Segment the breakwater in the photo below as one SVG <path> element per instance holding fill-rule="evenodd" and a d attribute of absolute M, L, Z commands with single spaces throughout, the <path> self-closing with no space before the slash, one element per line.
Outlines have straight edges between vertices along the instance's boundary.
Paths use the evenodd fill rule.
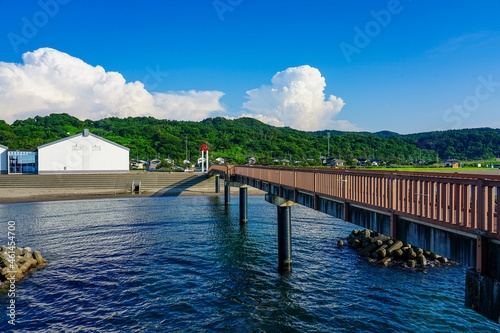
<path fill-rule="evenodd" d="M 0 285 L 0 290 L 7 291 L 9 290 L 11 284 L 20 280 L 28 274 L 33 272 L 38 268 L 44 267 L 48 264 L 46 259 L 44 259 L 39 251 L 32 251 L 32 249 L 28 247 L 23 248 L 17 247 L 0 246 L 0 265 L 1 269 L 0 274 L 0 281 L 3 285 Z"/>
<path fill-rule="evenodd" d="M 368 257 L 371 262 L 386 266 L 396 265 L 405 268 L 423 268 L 427 266 L 433 267 L 435 266 L 449 263 L 449 259 L 418 247 L 416 247 L 398 240 L 391 239 L 390 237 L 368 229 L 356 230 L 355 228 L 346 239 L 348 245 L 357 250 L 360 256 Z M 342 246 L 344 241 L 340 240 L 337 245 Z"/>

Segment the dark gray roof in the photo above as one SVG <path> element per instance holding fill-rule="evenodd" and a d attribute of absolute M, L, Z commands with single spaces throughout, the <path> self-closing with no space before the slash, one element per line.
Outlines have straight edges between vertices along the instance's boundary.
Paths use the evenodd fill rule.
<path fill-rule="evenodd" d="M 9 148 L 5 146 L 0 144 L 0 148 L 7 149 Z"/>
<path fill-rule="evenodd" d="M 45 144 L 37 147 L 38 149 L 46 147 L 57 143 L 62 142 L 69 139 L 78 137 L 83 136 L 84 131 L 80 133 L 76 134 L 75 135 L 64 138 Z M 130 149 L 121 145 L 101 137 L 91 133 L 88 135 L 99 139 L 116 146 L 120 148 L 125 149 L 129 151 Z"/>

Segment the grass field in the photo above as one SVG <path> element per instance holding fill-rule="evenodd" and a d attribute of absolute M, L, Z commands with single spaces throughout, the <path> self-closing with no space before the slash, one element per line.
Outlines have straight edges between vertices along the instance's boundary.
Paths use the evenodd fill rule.
<path fill-rule="evenodd" d="M 366 170 L 380 170 L 393 171 L 398 170 L 398 171 L 421 172 L 450 172 L 455 173 L 453 172 L 462 173 L 466 172 L 468 173 L 472 173 L 476 172 L 477 173 L 500 174 L 500 170 L 491 168 L 475 168 L 471 167 L 461 168 L 430 168 L 400 167 L 394 168 L 374 167 L 366 168 Z"/>

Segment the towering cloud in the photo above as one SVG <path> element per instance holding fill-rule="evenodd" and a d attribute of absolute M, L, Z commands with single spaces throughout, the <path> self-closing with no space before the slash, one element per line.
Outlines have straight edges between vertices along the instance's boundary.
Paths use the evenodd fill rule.
<path fill-rule="evenodd" d="M 188 91 L 161 93 L 151 93 L 146 90 L 143 83 L 137 81 L 127 83 L 121 74 L 116 72 L 107 72 L 100 66 L 94 67 L 77 58 L 50 48 L 42 48 L 32 52 L 28 52 L 23 55 L 23 64 L 17 64 L 0 62 L 0 118 L 8 122 L 38 115 L 42 116 L 52 113 L 66 112 L 81 119 L 100 119 L 104 117 L 151 116 L 161 119 L 200 120 L 209 116 L 212 112 L 225 110 L 219 100 L 225 93 L 218 91 Z"/>
<path fill-rule="evenodd" d="M 335 129 L 348 130 L 356 130 L 356 127 L 347 121 L 338 121 L 333 119 L 341 110 L 345 103 L 341 98 L 331 95 L 325 101 L 324 89 L 326 85 L 325 80 L 318 69 L 306 65 L 298 67 L 289 68 L 274 75 L 271 81 L 272 85 L 264 85 L 257 89 L 247 91 L 248 101 L 244 103 L 242 107 L 252 112 L 243 116 L 252 117 L 275 126 L 288 126 L 303 130 Z"/>

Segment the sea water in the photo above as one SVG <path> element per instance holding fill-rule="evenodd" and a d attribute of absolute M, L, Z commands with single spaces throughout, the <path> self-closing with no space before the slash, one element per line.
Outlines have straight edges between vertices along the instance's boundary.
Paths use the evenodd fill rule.
<path fill-rule="evenodd" d="M 426 273 L 406 269 L 375 266 L 348 247 L 337 247 L 337 241 L 347 236 L 357 226 L 301 206 L 292 207 L 292 245 L 293 271 L 283 277 L 277 273 L 277 210 L 261 196 L 249 196 L 248 224 L 240 227 L 238 215 L 238 198 L 234 197 L 230 206 L 225 206 L 222 197 L 213 196 L 186 197 L 122 198 L 7 204 L 0 205 L 0 243 L 7 244 L 8 221 L 15 221 L 17 245 L 41 251 L 50 264 L 16 284 L 16 313 L 15 326 L 8 323 L 7 308 L 11 298 L 6 295 L 0 295 L 0 331 L 35 332 L 373 332 L 500 332 L 500 326 L 464 306 L 466 266 L 456 265 L 427 269 Z"/>

